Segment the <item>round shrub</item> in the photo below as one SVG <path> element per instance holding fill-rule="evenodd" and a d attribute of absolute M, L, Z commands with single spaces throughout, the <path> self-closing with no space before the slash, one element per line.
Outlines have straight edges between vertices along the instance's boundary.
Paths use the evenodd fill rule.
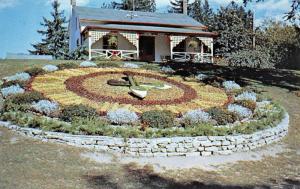
<path fill-rule="evenodd" d="M 143 113 L 141 117 L 141 122 L 147 126 L 154 128 L 166 128 L 173 127 L 174 125 L 174 120 L 175 118 L 173 113 L 169 111 L 162 111 L 155 110 L 151 111 L 148 111 Z"/>
<path fill-rule="evenodd" d="M 45 72 L 42 68 L 34 67 L 35 68 L 31 68 L 27 70 L 26 69 L 26 73 L 31 74 L 29 75 L 33 77 L 39 75 L 46 73 Z"/>
<path fill-rule="evenodd" d="M 3 78 L 4 80 L 8 82 L 9 81 L 17 81 L 15 80 L 22 81 L 26 81 L 30 80 L 31 76 L 27 73 L 23 72 L 19 73 L 18 73 L 14 75 L 7 77 Z"/>
<path fill-rule="evenodd" d="M 97 113 L 95 109 L 81 104 L 79 105 L 72 105 L 64 107 L 61 112 L 59 117 L 63 120 L 66 121 L 72 121 L 74 118 L 79 117 L 84 117 L 86 118 L 93 117 L 97 116 Z"/>
<path fill-rule="evenodd" d="M 111 62 L 113 61 L 109 62 L 101 62 L 96 65 L 100 68 L 103 68 L 116 67 L 118 67 L 116 68 L 121 67 L 120 63 L 116 62 Z"/>
<path fill-rule="evenodd" d="M 32 108 L 36 111 L 43 114 L 48 115 L 54 114 L 53 113 L 58 111 L 59 107 L 59 105 L 57 103 L 46 100 L 41 100 L 37 102 L 33 102 L 32 104 Z"/>
<path fill-rule="evenodd" d="M 45 65 L 42 69 L 47 72 L 53 72 L 58 70 L 59 68 L 57 66 L 53 65 Z"/>
<path fill-rule="evenodd" d="M 108 120 L 113 123 L 118 124 L 132 124 L 138 121 L 138 117 L 136 113 L 134 112 L 132 112 L 126 109 L 116 109 L 118 110 L 110 111 L 107 114 L 107 116 Z"/>
<path fill-rule="evenodd" d="M 9 101 L 10 99 L 12 103 L 19 104 L 23 104 L 35 102 L 45 99 L 45 98 L 41 93 L 34 91 L 30 91 L 32 92 L 28 92 L 21 94 L 17 94 L 9 97 Z"/>
<path fill-rule="evenodd" d="M 215 107 L 214 108 L 210 108 L 208 111 L 209 115 L 216 121 L 218 125 L 225 125 L 229 123 L 233 123 L 239 119 L 238 115 L 237 115 L 233 112 L 231 112 L 223 108 L 219 108 Z"/>
<path fill-rule="evenodd" d="M 87 61 L 83 61 L 85 62 L 80 63 L 80 67 L 97 67 L 97 64 L 93 62 Z"/>
<path fill-rule="evenodd" d="M 209 122 L 211 118 L 209 114 L 200 109 L 195 109 L 197 110 L 193 110 L 189 111 L 185 114 L 184 114 L 182 118 L 183 118 L 185 124 L 189 125 L 192 124 L 196 124 Z"/>
<path fill-rule="evenodd" d="M 226 91 L 230 91 L 237 90 L 241 89 L 240 85 L 239 85 L 234 81 L 224 81 L 226 82 L 222 82 L 224 83 L 222 84 Z"/>
<path fill-rule="evenodd" d="M 126 63 L 122 66 L 125 68 L 131 68 L 136 69 L 140 68 L 140 66 L 136 64 L 130 63 Z"/>
<path fill-rule="evenodd" d="M 8 81 L 3 83 L 2 86 L 3 88 L 8 87 L 14 85 L 18 85 L 22 88 L 26 88 L 29 82 L 27 81 L 20 81 L 16 80 L 14 81 Z"/>
<path fill-rule="evenodd" d="M 59 64 L 58 67 L 60 70 L 67 69 L 72 69 L 80 67 L 75 63 L 61 63 L 63 64 Z"/>
<path fill-rule="evenodd" d="M 235 97 L 235 100 L 239 101 L 240 100 L 248 100 L 256 102 L 257 99 L 256 94 L 257 93 L 251 92 L 245 91 L 247 92 L 244 92 Z"/>
<path fill-rule="evenodd" d="M 235 104 L 230 104 L 227 109 L 228 109 L 229 112 L 232 112 L 236 114 L 241 118 L 250 118 L 252 115 L 252 111 L 249 109 L 239 105 Z"/>
<path fill-rule="evenodd" d="M 2 87 L 1 92 L 4 98 L 8 97 L 9 96 L 17 94 L 21 94 L 25 92 L 25 90 L 18 85 L 14 85 L 9 87 L 3 88 Z"/>
<path fill-rule="evenodd" d="M 237 100 L 239 101 L 235 101 L 234 103 L 240 105 L 249 109 L 253 112 L 255 111 L 257 104 L 256 106 L 256 102 L 249 100 Z"/>

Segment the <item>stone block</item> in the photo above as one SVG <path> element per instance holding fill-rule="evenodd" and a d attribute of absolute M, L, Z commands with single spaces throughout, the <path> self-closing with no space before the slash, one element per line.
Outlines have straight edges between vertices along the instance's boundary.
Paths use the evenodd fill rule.
<path fill-rule="evenodd" d="M 201 156 L 211 156 L 212 154 L 212 152 L 203 151 L 202 153 L 201 151 Z"/>
<path fill-rule="evenodd" d="M 219 148 L 215 146 L 210 146 L 212 147 L 205 147 L 205 151 L 214 152 L 219 151 Z"/>
<path fill-rule="evenodd" d="M 190 157 L 194 157 L 199 156 L 202 154 L 199 152 L 188 152 L 190 153 L 186 153 L 185 156 Z"/>

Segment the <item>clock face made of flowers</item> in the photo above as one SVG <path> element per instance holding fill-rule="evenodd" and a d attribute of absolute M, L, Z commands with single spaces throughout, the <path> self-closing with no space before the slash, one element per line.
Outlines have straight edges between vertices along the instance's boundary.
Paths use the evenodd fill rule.
<path fill-rule="evenodd" d="M 168 110 L 177 114 L 182 114 L 190 110 L 201 108 L 203 109 L 223 105 L 227 102 L 228 98 L 224 90 L 207 85 L 201 85 L 197 82 L 192 82 L 184 81 L 181 77 L 177 76 L 168 77 L 164 74 L 158 72 L 140 69 L 118 68 L 80 68 L 76 69 L 66 69 L 38 76 L 34 78 L 31 84 L 31 89 L 43 93 L 46 97 L 63 105 L 83 104 L 94 108 L 100 113 L 105 113 L 110 110 L 121 108 L 125 108 L 135 112 L 140 113 L 151 110 Z"/>

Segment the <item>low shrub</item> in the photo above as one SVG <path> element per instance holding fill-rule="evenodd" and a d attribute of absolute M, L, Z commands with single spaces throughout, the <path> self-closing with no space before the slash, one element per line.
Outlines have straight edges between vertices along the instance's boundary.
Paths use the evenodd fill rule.
<path fill-rule="evenodd" d="M 19 111 L 24 112 L 28 112 L 30 109 L 31 108 L 29 104 L 17 104 L 12 101 L 13 100 L 7 99 L 3 102 L 2 112 L 8 112 L 12 111 L 14 112 Z"/>
<path fill-rule="evenodd" d="M 97 64 L 93 62 L 87 61 L 83 61 L 85 62 L 80 63 L 80 67 L 97 67 Z"/>
<path fill-rule="evenodd" d="M 15 80 L 22 81 L 26 81 L 30 80 L 31 76 L 27 73 L 23 72 L 19 73 L 17 73 L 14 75 L 7 77 L 3 78 L 4 80 L 8 82 L 9 81 L 17 81 Z"/>
<path fill-rule="evenodd" d="M 242 100 L 248 100 L 256 102 L 257 100 L 256 94 L 257 93 L 251 92 L 245 91 L 247 92 L 244 92 L 235 97 L 235 100 L 239 101 Z"/>
<path fill-rule="evenodd" d="M 197 110 L 192 110 L 183 115 L 183 118 L 182 116 L 185 125 L 190 125 L 194 124 L 205 123 L 209 122 L 211 118 L 209 114 L 200 109 L 195 109 Z"/>
<path fill-rule="evenodd" d="M 160 71 L 160 68 L 158 64 L 154 64 L 146 63 L 142 65 L 141 66 L 140 68 L 142 69 L 156 71 Z"/>
<path fill-rule="evenodd" d="M 31 76 L 33 77 L 39 75 L 46 73 L 44 72 L 46 71 L 41 68 L 35 67 L 33 68 L 29 68 L 31 69 L 26 70 L 26 74 L 27 73 Z"/>
<path fill-rule="evenodd" d="M 45 99 L 45 98 L 41 93 L 34 91 L 29 91 L 31 92 L 27 92 L 22 94 L 17 94 L 9 97 L 9 99 L 12 103 L 17 104 L 25 104 L 27 103 L 32 104 L 30 103 L 35 102 Z"/>
<path fill-rule="evenodd" d="M 97 65 L 99 68 L 103 68 L 116 67 L 116 68 L 121 67 L 121 64 L 117 62 L 109 61 L 105 62 L 101 62 L 97 63 Z"/>
<path fill-rule="evenodd" d="M 209 115 L 216 121 L 218 125 L 225 125 L 229 123 L 233 123 L 239 119 L 238 115 L 225 109 L 224 108 L 220 108 L 214 107 L 215 108 L 210 108 L 208 111 Z"/>
<path fill-rule="evenodd" d="M 230 104 L 227 109 L 228 109 L 229 112 L 232 112 L 236 114 L 241 118 L 250 118 L 252 115 L 252 111 L 249 109 L 240 105 L 234 104 Z"/>
<path fill-rule="evenodd" d="M 141 117 L 141 122 L 147 126 L 154 128 L 164 128 L 173 127 L 174 125 L 174 120 L 175 118 L 173 113 L 169 111 L 162 111 L 155 110 L 151 111 L 148 111 L 143 113 Z"/>
<path fill-rule="evenodd" d="M 42 69 L 46 72 L 53 72 L 58 70 L 59 68 L 57 66 L 53 65 L 45 65 Z"/>
<path fill-rule="evenodd" d="M 137 122 L 138 121 L 138 117 L 136 113 L 134 112 L 132 112 L 126 109 L 116 109 L 118 110 L 110 111 L 107 114 L 107 116 L 108 120 L 115 124 L 132 124 Z"/>
<path fill-rule="evenodd" d="M 79 67 L 78 64 L 74 63 L 63 63 L 61 65 L 60 63 L 57 67 L 61 70 L 66 69 L 74 69 Z"/>
<path fill-rule="evenodd" d="M 27 81 L 20 81 L 17 80 L 13 81 L 8 81 L 3 83 L 2 86 L 3 88 L 8 87 L 14 85 L 18 85 L 22 88 L 26 88 L 28 86 L 29 82 Z"/>
<path fill-rule="evenodd" d="M 69 122 L 73 120 L 74 118 L 79 117 L 84 117 L 86 118 L 93 117 L 97 116 L 97 113 L 95 109 L 84 105 L 79 104 L 81 105 L 72 105 L 64 107 L 61 112 L 59 117 L 63 120 L 65 121 L 69 121 Z"/>
<path fill-rule="evenodd" d="M 253 112 L 255 111 L 257 104 L 256 106 L 256 102 L 249 100 L 237 100 L 239 101 L 235 101 L 234 103 L 240 105 L 249 109 Z"/>
<path fill-rule="evenodd" d="M 18 85 L 14 85 L 4 88 L 1 89 L 1 92 L 4 98 L 8 98 L 6 97 L 17 94 L 21 94 L 25 92 L 25 90 Z"/>
<path fill-rule="evenodd" d="M 125 68 L 131 68 L 136 69 L 140 68 L 140 66 L 136 64 L 132 63 L 126 63 L 122 66 Z"/>
<path fill-rule="evenodd" d="M 32 108 L 36 111 L 43 114 L 47 115 L 51 115 L 56 112 L 58 111 L 59 107 L 59 105 L 57 103 L 46 100 L 41 100 L 37 102 L 33 102 L 32 104 Z"/>
<path fill-rule="evenodd" d="M 224 83 L 222 84 L 226 91 L 230 91 L 237 90 L 241 89 L 240 85 L 239 85 L 234 81 L 224 81 L 226 82 L 222 82 Z"/>

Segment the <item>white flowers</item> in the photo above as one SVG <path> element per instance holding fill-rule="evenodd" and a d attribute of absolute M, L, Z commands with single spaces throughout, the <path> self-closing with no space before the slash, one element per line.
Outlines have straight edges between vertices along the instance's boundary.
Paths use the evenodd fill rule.
<path fill-rule="evenodd" d="M 119 124 L 130 124 L 134 123 L 138 121 L 138 117 L 136 113 L 134 112 L 132 112 L 126 109 L 118 109 L 114 111 L 108 111 L 107 116 L 108 120 L 112 122 L 112 123 Z"/>
<path fill-rule="evenodd" d="M 85 62 L 80 63 L 80 67 L 97 67 L 97 64 L 93 62 L 87 61 L 83 61 Z"/>
<path fill-rule="evenodd" d="M 161 69 L 162 72 L 167 73 L 173 73 L 176 71 L 174 70 L 169 66 L 163 66 Z"/>
<path fill-rule="evenodd" d="M 182 116 L 184 117 L 182 117 L 184 121 L 189 123 L 191 124 L 195 124 L 208 122 L 212 119 L 211 118 L 208 113 L 203 111 L 204 110 L 198 109 L 194 110 L 192 110 L 187 112 L 187 113 Z"/>
<path fill-rule="evenodd" d="M 18 85 L 14 85 L 4 88 L 1 89 L 1 94 L 2 92 L 3 97 L 5 97 L 5 98 L 11 95 L 17 94 L 21 94 L 25 92 L 25 90 Z"/>
<path fill-rule="evenodd" d="M 252 111 L 249 109 L 245 107 L 235 104 L 230 104 L 228 107 L 228 111 L 235 113 L 240 117 L 243 118 L 250 118 L 252 115 Z"/>
<path fill-rule="evenodd" d="M 140 68 L 140 66 L 136 64 L 130 63 L 126 63 L 122 66 L 125 68 L 131 68 L 136 69 Z"/>
<path fill-rule="evenodd" d="M 50 115 L 55 112 L 58 111 L 59 107 L 59 105 L 57 103 L 46 100 L 40 100 L 40 101 L 32 103 L 32 108 L 37 111 L 37 112 L 42 113 L 46 115 Z"/>
<path fill-rule="evenodd" d="M 18 73 L 14 75 L 8 77 L 2 78 L 6 81 L 26 81 L 30 80 L 31 76 L 27 73 L 23 72 L 19 73 Z"/>
<path fill-rule="evenodd" d="M 256 94 L 257 93 L 251 92 L 245 91 L 247 92 L 244 92 L 241 94 L 235 97 L 235 100 L 248 100 L 256 102 L 257 99 Z"/>
<path fill-rule="evenodd" d="M 194 77 L 196 78 L 196 79 L 200 81 L 201 81 L 209 77 L 209 76 L 205 74 L 200 73 Z"/>
<path fill-rule="evenodd" d="M 222 84 L 226 91 L 231 91 L 241 89 L 240 85 L 233 81 L 224 81 L 226 82 L 222 82 L 224 83 Z"/>
<path fill-rule="evenodd" d="M 53 72 L 58 70 L 59 68 L 57 66 L 51 65 L 45 65 L 42 69 L 47 72 Z"/>

